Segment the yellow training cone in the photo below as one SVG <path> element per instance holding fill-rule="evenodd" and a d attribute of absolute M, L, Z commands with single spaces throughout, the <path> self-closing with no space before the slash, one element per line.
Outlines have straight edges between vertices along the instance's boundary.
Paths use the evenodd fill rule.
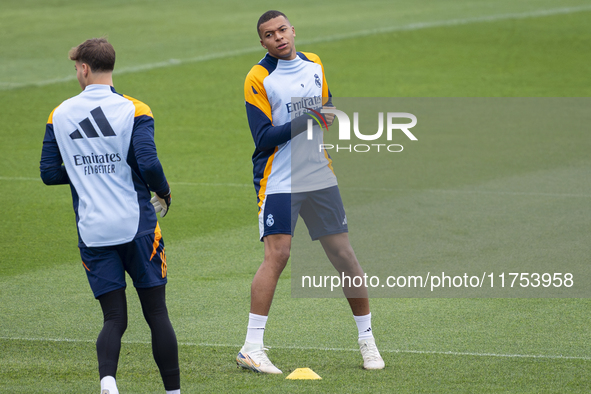
<path fill-rule="evenodd" d="M 296 368 L 291 374 L 286 377 L 286 379 L 290 379 L 295 380 L 297 379 L 302 380 L 318 380 L 322 379 L 319 375 L 309 368 Z"/>

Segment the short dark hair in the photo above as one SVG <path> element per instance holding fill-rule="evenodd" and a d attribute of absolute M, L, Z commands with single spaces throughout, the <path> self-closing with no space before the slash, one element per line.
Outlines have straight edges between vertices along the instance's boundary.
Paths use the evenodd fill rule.
<path fill-rule="evenodd" d="M 265 23 L 270 20 L 280 16 L 283 16 L 289 22 L 287 16 L 283 13 L 279 11 L 275 10 L 270 10 L 261 15 L 261 16 L 258 21 L 257 26 L 257 34 L 258 32 L 260 38 L 261 34 L 259 29 L 261 24 Z"/>
<path fill-rule="evenodd" d="M 69 56 L 70 60 L 77 61 L 88 64 L 92 72 L 104 72 L 113 71 L 115 62 L 115 51 L 112 45 L 108 42 L 106 38 L 92 38 L 71 49 L 69 52 Z"/>

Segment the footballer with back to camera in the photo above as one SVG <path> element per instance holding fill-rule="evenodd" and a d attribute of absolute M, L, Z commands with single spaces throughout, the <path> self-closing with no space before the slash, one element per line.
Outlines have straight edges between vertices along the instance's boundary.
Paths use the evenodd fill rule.
<path fill-rule="evenodd" d="M 244 84 L 245 103 L 249 127 L 255 144 L 255 150 L 252 157 L 255 190 L 257 195 L 260 239 L 264 244 L 264 258 L 253 279 L 251 287 L 251 303 L 245 343 L 235 359 L 239 367 L 262 373 L 281 374 L 281 370 L 269 360 L 263 339 L 269 312 L 278 280 L 289 259 L 293 234 L 298 215 L 302 217 L 312 240 L 319 240 L 329 260 L 338 272 L 352 277 L 364 274 L 349 241 L 346 217 L 330 158 L 313 143 L 322 140 L 322 130 L 314 120 L 312 146 L 305 141 L 308 121 L 313 118 L 306 111 L 294 117 L 289 111 L 292 98 L 321 97 L 319 107 L 332 105 L 323 66 L 317 54 L 295 51 L 295 29 L 283 12 L 272 10 L 264 13 L 258 20 L 257 29 L 261 44 L 267 51 L 265 57 L 249 71 Z M 385 364 L 376 346 L 371 325 L 371 315 L 366 287 L 355 289 L 343 286 L 343 290 L 352 311 L 358 330 L 358 341 L 365 369 L 383 369 Z M 334 119 L 334 114 L 326 113 L 321 121 L 329 126 Z"/>
<path fill-rule="evenodd" d="M 101 394 L 119 394 L 116 379 L 122 337 L 127 327 L 127 312 L 125 272 L 129 273 L 138 294 L 144 316 L 152 334 L 152 351 L 167 394 L 180 394 L 180 376 L 177 339 L 169 318 L 165 298 L 165 286 L 167 282 L 167 266 L 163 240 L 156 213 L 164 217 L 171 203 L 171 191 L 156 152 L 154 140 L 154 121 L 152 112 L 147 105 L 140 101 L 116 92 L 113 86 L 112 74 L 115 62 L 115 50 L 105 38 L 87 40 L 71 50 L 68 57 L 75 62 L 76 73 L 82 92 L 62 103 L 51 112 L 46 127 L 40 165 L 41 179 L 48 185 L 70 185 L 78 233 L 78 243 L 83 267 L 94 295 L 102 308 L 104 319 L 96 344 Z"/>

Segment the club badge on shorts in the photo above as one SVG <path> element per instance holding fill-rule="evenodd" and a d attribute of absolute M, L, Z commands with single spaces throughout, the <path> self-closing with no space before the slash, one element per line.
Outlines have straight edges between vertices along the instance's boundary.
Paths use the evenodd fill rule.
<path fill-rule="evenodd" d="M 272 214 L 270 214 L 267 216 L 266 223 L 268 227 L 269 227 L 273 226 L 274 222 L 274 219 Z"/>

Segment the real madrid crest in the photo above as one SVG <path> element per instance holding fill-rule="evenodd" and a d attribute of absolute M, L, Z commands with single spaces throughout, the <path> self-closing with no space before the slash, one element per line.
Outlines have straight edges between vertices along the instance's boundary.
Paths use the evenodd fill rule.
<path fill-rule="evenodd" d="M 316 86 L 319 88 L 321 88 L 321 82 L 319 77 L 318 74 L 314 74 L 315 82 Z"/>
<path fill-rule="evenodd" d="M 274 222 L 274 219 L 272 214 L 270 214 L 267 216 L 266 223 L 268 227 L 269 227 L 273 226 Z"/>

